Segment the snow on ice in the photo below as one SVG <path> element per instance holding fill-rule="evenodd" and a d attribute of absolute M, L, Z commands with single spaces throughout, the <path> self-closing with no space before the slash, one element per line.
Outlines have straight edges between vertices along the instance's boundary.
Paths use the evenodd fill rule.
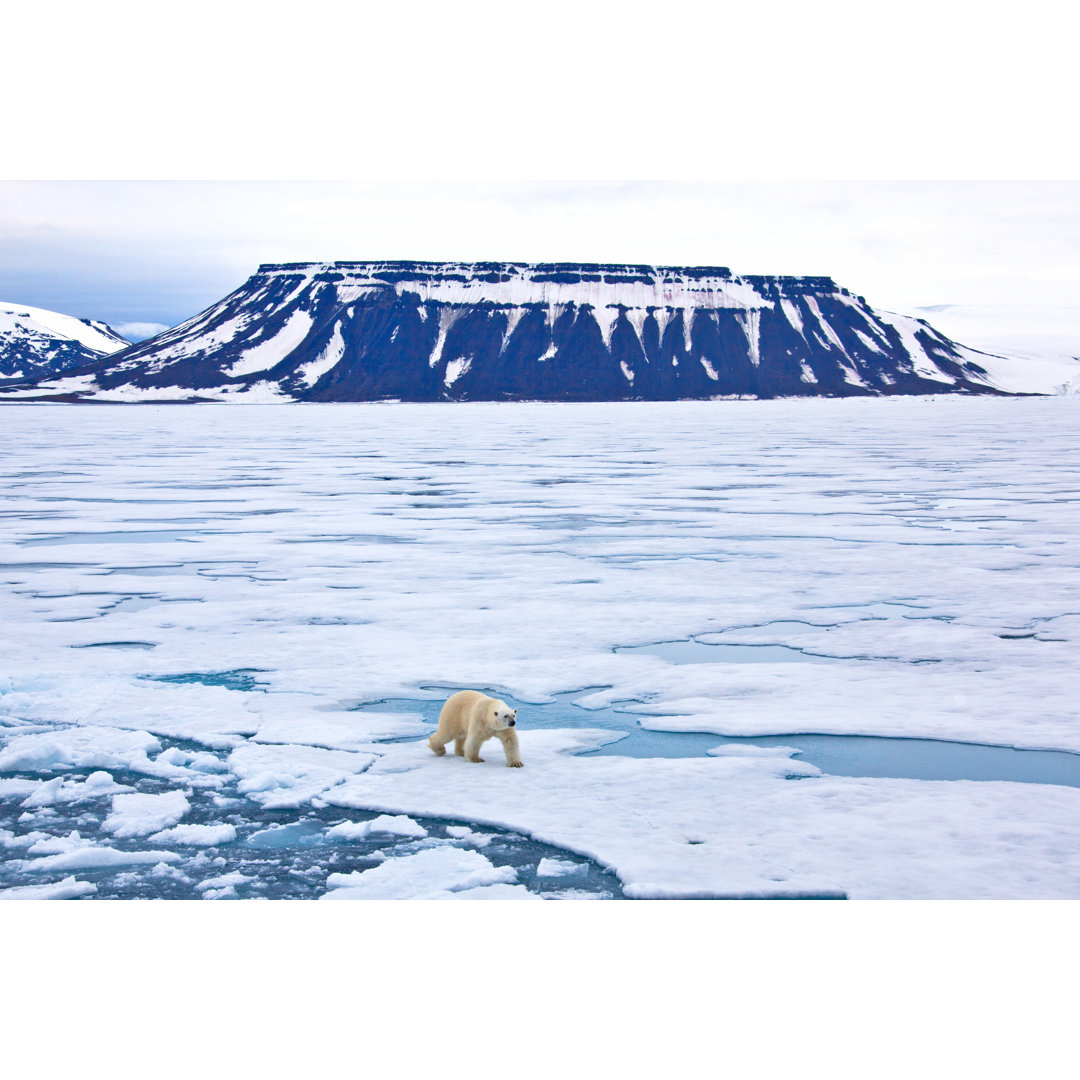
<path fill-rule="evenodd" d="M 332 827 L 326 832 L 329 838 L 347 841 L 366 837 L 374 833 L 380 833 L 414 837 L 426 837 L 428 834 L 426 829 L 406 815 L 380 815 L 370 821 L 358 822 L 346 821 Z"/>
<path fill-rule="evenodd" d="M 501 883 L 508 884 L 515 882 L 518 874 L 510 867 L 497 868 L 479 852 L 448 847 L 439 847 L 389 860 L 369 870 L 347 874 L 332 874 L 328 879 L 327 899 L 433 899 L 444 898 L 453 893 L 467 892 L 473 894 Z M 494 893 L 484 892 L 484 896 L 495 898 L 530 897 L 528 891 L 518 885 L 516 890 L 504 889 Z"/>
<path fill-rule="evenodd" d="M 156 794 L 138 793 L 113 796 L 111 812 L 102 824 L 104 830 L 119 838 L 144 836 L 174 825 L 190 810 L 190 802 L 183 791 L 174 790 Z"/>
<path fill-rule="evenodd" d="M 1080 623 L 1078 399 L 948 398 L 725 403 L 100 407 L 27 406 L 5 410 L 0 527 L 0 898 L 301 896 L 487 898 L 593 895 L 633 896 L 1080 897 L 1080 788 L 1054 783 L 828 773 L 801 752 L 800 734 L 913 738 L 1080 754 L 1075 655 Z M 447 694 L 478 687 L 517 704 L 524 770 L 434 756 L 424 744 Z M 648 651 L 662 642 L 684 644 L 691 653 Z"/>

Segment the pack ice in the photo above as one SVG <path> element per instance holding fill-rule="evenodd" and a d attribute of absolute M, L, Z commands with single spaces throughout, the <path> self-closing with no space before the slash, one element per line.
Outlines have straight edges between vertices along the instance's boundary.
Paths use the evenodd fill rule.
<path fill-rule="evenodd" d="M 985 743 L 1009 754 L 1080 755 L 1075 639 L 1080 627 L 1078 400 L 944 397 L 751 402 L 145 407 L 38 405 L 4 411 L 0 532 L 0 896 L 7 898 L 204 897 L 451 898 L 628 897 L 1073 898 L 1080 896 L 1080 790 L 1070 782 L 927 778 L 817 767 L 800 748 L 800 735 L 922 739 L 936 747 Z M 433 755 L 425 744 L 444 698 L 460 687 L 480 688 L 517 705 L 524 770 Z"/>

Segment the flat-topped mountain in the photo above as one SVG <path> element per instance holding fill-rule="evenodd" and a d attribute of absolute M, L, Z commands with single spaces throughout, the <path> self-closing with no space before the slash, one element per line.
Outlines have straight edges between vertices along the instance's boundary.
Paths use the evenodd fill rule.
<path fill-rule="evenodd" d="M 829 396 L 1004 392 L 993 376 L 999 358 L 958 345 L 920 319 L 882 312 L 827 277 L 739 276 L 725 268 L 595 264 L 433 263 L 391 261 L 267 264 L 223 300 L 171 330 L 67 374 L 4 394 L 5 398 L 135 401 L 232 400 L 236 401 L 647 400 L 736 397 Z"/>

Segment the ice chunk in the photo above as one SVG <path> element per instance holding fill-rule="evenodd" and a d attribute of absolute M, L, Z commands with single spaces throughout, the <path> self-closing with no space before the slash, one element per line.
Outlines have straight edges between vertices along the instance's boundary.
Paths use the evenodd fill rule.
<path fill-rule="evenodd" d="M 417 822 L 405 815 L 381 815 L 371 820 L 362 822 L 343 822 L 327 830 L 327 837 L 333 840 L 355 840 L 365 838 L 372 834 L 388 834 L 419 838 L 428 836 L 427 830 Z"/>
<path fill-rule="evenodd" d="M 105 769 L 125 768 L 145 772 L 152 769 L 147 754 L 161 752 L 162 746 L 158 739 L 145 731 L 126 731 L 103 727 L 82 726 L 15 737 L 0 752 L 0 772 L 37 771 L 60 766 Z"/>
<path fill-rule="evenodd" d="M 516 881 L 518 872 L 512 867 L 497 867 L 479 852 L 447 846 L 425 850 L 411 855 L 388 859 L 374 868 L 349 874 L 331 874 L 327 880 L 328 892 L 323 899 L 428 899 L 463 890 Z"/>
<path fill-rule="evenodd" d="M 716 746 L 707 750 L 706 753 L 711 756 L 724 757 L 789 757 L 800 752 L 797 747 L 785 746 L 760 746 L 730 743 Z"/>
<path fill-rule="evenodd" d="M 196 846 L 214 846 L 230 842 L 236 839 L 236 826 L 229 824 L 206 825 L 202 824 L 173 825 L 174 826 L 153 834 L 147 839 L 156 843 L 173 843 Z"/>
<path fill-rule="evenodd" d="M 456 826 L 452 825 L 446 827 L 445 832 L 448 837 L 461 840 L 478 847 L 486 846 L 492 842 L 496 834 L 490 833 L 479 833 L 465 826 Z"/>
<path fill-rule="evenodd" d="M 557 858 L 542 858 L 537 867 L 537 877 L 574 877 L 588 875 L 588 864 L 575 862 L 569 860 Z"/>
<path fill-rule="evenodd" d="M 108 772 L 97 771 L 90 774 L 85 781 L 66 780 L 62 777 L 39 783 L 36 789 L 20 804 L 25 808 L 30 808 L 82 802 L 121 792 L 130 792 L 134 790 L 131 786 L 116 783 Z"/>
<path fill-rule="evenodd" d="M 184 750 L 177 747 L 171 747 L 157 756 L 157 762 L 175 766 L 180 769 L 190 769 L 198 772 L 217 773 L 223 773 L 228 771 L 224 762 L 214 754 L 208 752 Z"/>
<path fill-rule="evenodd" d="M 522 885 L 499 883 L 468 889 L 458 890 L 432 894 L 431 899 L 466 900 L 541 900 L 542 898 Z"/>
<path fill-rule="evenodd" d="M 196 885 L 196 889 L 202 892 L 232 887 L 256 880 L 252 875 L 246 875 L 239 871 L 233 871 L 228 873 L 211 878 L 205 879 Z"/>
<path fill-rule="evenodd" d="M 26 778 L 18 777 L 14 778 L 0 778 L 0 799 L 30 795 L 39 789 L 42 785 L 42 781 Z"/>
<path fill-rule="evenodd" d="M 158 850 L 136 851 L 125 851 L 105 846 L 88 846 L 71 851 L 24 862 L 21 869 L 28 871 L 42 872 L 56 870 L 102 868 L 121 866 L 180 862 L 180 856 L 174 852 Z"/>
<path fill-rule="evenodd" d="M 56 883 L 24 886 L 0 889 L 0 900 L 20 900 L 73 899 L 97 893 L 97 886 L 91 882 L 77 881 L 74 876 L 69 876 Z"/>
<path fill-rule="evenodd" d="M 74 830 L 65 836 L 52 836 L 43 833 L 31 834 L 37 837 L 27 848 L 29 854 L 38 855 L 49 855 L 67 852 L 94 846 L 94 841 L 88 838 L 83 838 L 78 830 Z"/>
<path fill-rule="evenodd" d="M 27 834 L 17 835 L 9 829 L 0 828 L 0 846 L 10 849 L 27 848 L 39 840 L 48 838 L 48 834 L 43 832 L 32 832 Z"/>
<path fill-rule="evenodd" d="M 189 800 L 183 792 L 175 790 L 157 794 L 140 793 L 117 795 L 113 797 L 112 811 L 103 824 L 103 829 L 120 838 L 143 836 L 162 830 L 178 822 L 190 809 Z"/>
<path fill-rule="evenodd" d="M 40 783 L 33 792 L 20 805 L 26 808 L 32 808 L 53 805 L 57 800 L 64 783 L 64 777 L 57 777 L 52 780 Z"/>

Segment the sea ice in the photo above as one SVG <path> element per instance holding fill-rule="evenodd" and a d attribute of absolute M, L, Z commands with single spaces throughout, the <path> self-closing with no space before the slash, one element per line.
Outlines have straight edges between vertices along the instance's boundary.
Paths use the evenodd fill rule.
<path fill-rule="evenodd" d="M 315 834 L 349 811 L 451 820 L 448 844 L 384 859 L 382 877 L 333 889 L 493 895 L 536 886 L 533 873 L 466 886 L 409 878 L 409 860 L 479 855 L 475 826 L 503 827 L 613 869 L 630 896 L 1080 897 L 1080 790 L 1046 784 L 824 776 L 783 747 L 731 745 L 726 738 L 813 733 L 950 740 L 1080 753 L 1076 644 L 1080 630 L 1079 399 L 951 398 L 594 404 L 100 406 L 92 411 L 45 404 L 6 409 L 0 495 L 0 844 L 0 887 L 39 887 L 42 873 L 86 868 L 102 896 L 117 871 L 156 887 L 178 882 L 152 868 L 194 873 L 194 838 L 243 847 L 253 831 L 300 823 Z M 443 699 L 466 686 L 517 701 L 524 770 L 507 770 L 496 748 L 482 766 L 432 754 L 424 742 Z M 188 813 L 152 828 L 147 852 L 108 832 L 138 815 L 109 814 L 106 800 L 139 797 Z M 611 741 L 628 732 L 625 753 L 647 753 L 654 733 L 703 733 L 696 757 L 625 757 Z M 660 642 L 697 642 L 695 664 L 641 650 Z M 294 848 L 264 850 L 268 876 L 287 880 Z M 566 701 L 565 723 L 547 724 L 540 706 Z M 829 662 L 771 662 L 797 652 Z M 203 889 L 242 896 L 244 882 Z"/>
<path fill-rule="evenodd" d="M 326 834 L 329 839 L 344 841 L 365 838 L 372 834 L 390 834 L 411 837 L 424 837 L 428 835 L 426 829 L 406 815 L 380 815 L 368 821 L 360 822 L 345 821 L 328 829 Z"/>
<path fill-rule="evenodd" d="M 89 774 L 84 781 L 74 780 L 66 780 L 62 777 L 56 777 L 51 780 L 38 782 L 35 788 L 20 805 L 25 808 L 43 807 L 58 804 L 78 803 L 134 790 L 131 786 L 116 783 L 108 772 L 96 771 Z"/>
<path fill-rule="evenodd" d="M 94 841 L 88 837 L 82 837 L 78 830 L 73 830 L 66 835 L 53 835 L 42 833 L 33 833 L 29 835 L 35 838 L 26 848 L 27 852 L 34 855 L 48 855 L 69 852 L 94 846 Z"/>
<path fill-rule="evenodd" d="M 161 752 L 162 746 L 158 740 L 145 731 L 126 731 L 87 726 L 62 728 L 58 731 L 16 736 L 0 751 L 0 772 L 36 771 L 63 766 L 103 769 L 124 768 L 133 771 L 153 773 L 154 769 L 147 754 Z"/>
<path fill-rule="evenodd" d="M 475 847 L 484 847 L 491 843 L 496 835 L 491 833 L 480 833 L 466 826 L 446 826 L 445 831 L 447 836 L 453 839 L 462 840 Z"/>
<path fill-rule="evenodd" d="M 179 862 L 181 858 L 178 854 L 165 850 L 127 851 L 105 846 L 88 846 L 61 853 L 27 861 L 22 864 L 22 869 L 36 873 L 58 870 L 102 868 L 135 865 L 155 865 L 159 863 Z"/>
<path fill-rule="evenodd" d="M 205 879 L 196 886 L 197 890 L 201 892 L 221 890 L 245 884 L 256 879 L 237 871 Z"/>
<path fill-rule="evenodd" d="M 254 738 L 257 742 L 312 745 L 331 749 L 354 750 L 371 750 L 375 740 L 421 734 L 427 729 L 418 716 L 398 713 L 382 713 L 353 710 L 340 715 L 293 709 L 288 716 L 272 716 L 261 724 Z"/>
<path fill-rule="evenodd" d="M 185 845 L 209 847 L 231 842 L 237 838 L 236 826 L 229 824 L 208 825 L 196 824 L 185 825 L 176 825 L 150 835 L 147 841 L 155 843 L 174 843 Z"/>
<path fill-rule="evenodd" d="M 327 878 L 328 899 L 433 899 L 452 893 L 500 883 L 514 883 L 518 873 L 511 867 L 497 867 L 477 851 L 443 846 L 392 859 L 370 869 L 349 874 L 332 874 Z"/>
<path fill-rule="evenodd" d="M 472 888 L 451 890 L 431 893 L 425 898 L 430 899 L 463 900 L 537 900 L 542 898 L 524 886 L 502 883 L 496 883 Z"/>
<path fill-rule="evenodd" d="M 189 800 L 183 791 L 175 790 L 158 794 L 142 793 L 115 795 L 112 801 L 112 810 L 103 823 L 103 829 L 119 838 L 139 837 L 163 830 L 177 823 L 190 809 Z"/>
<path fill-rule="evenodd" d="M 568 860 L 553 858 L 544 858 L 537 864 L 537 877 L 573 877 L 586 875 L 588 871 L 588 864 Z"/>
<path fill-rule="evenodd" d="M 616 868 L 628 896 L 640 898 L 688 897 L 849 896 L 853 898 L 1002 898 L 1015 895 L 1022 877 L 1026 895 L 1063 898 L 1080 894 L 1080 790 L 1058 786 L 1002 782 L 924 781 L 811 776 L 796 782 L 783 779 L 795 765 L 785 754 L 688 758 L 571 757 L 551 747 L 522 771 L 490 766 L 441 770 L 442 759 L 416 760 L 406 748 L 395 748 L 366 772 L 336 787 L 327 797 L 333 805 L 444 816 L 501 825 Z M 415 763 L 406 771 L 395 755 Z"/>
<path fill-rule="evenodd" d="M 364 770 L 376 759 L 375 755 L 331 750 L 291 744 L 279 745 L 260 745 L 249 743 L 233 751 L 228 760 L 229 767 L 234 774 L 241 778 L 238 790 L 265 807 L 297 807 L 326 791 L 350 775 Z"/>
<path fill-rule="evenodd" d="M 97 890 L 97 886 L 90 882 L 76 880 L 74 876 L 69 876 L 56 883 L 13 887 L 0 890 L 0 900 L 12 900 L 73 899 L 94 894 Z"/>

